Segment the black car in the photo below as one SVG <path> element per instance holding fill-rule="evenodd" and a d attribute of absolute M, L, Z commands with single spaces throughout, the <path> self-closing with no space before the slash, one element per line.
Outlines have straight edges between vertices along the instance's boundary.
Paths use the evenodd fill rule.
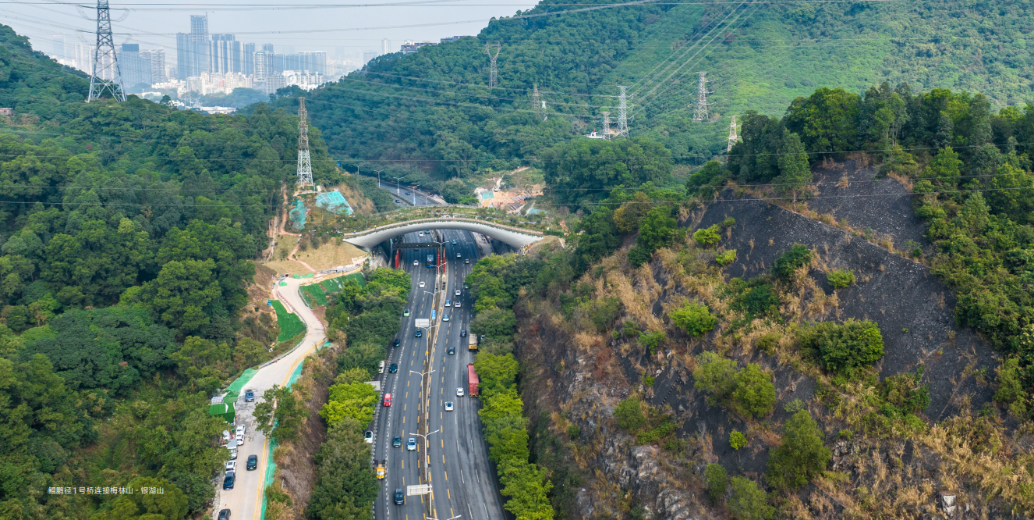
<path fill-rule="evenodd" d="M 392 443 L 393 447 L 398 448 L 400 448 L 402 444 L 402 440 L 401 436 L 395 436 L 393 439 Z"/>
<path fill-rule="evenodd" d="M 396 505 L 405 505 L 405 496 L 402 488 L 396 488 L 394 496 L 394 501 Z"/>
<path fill-rule="evenodd" d="M 248 471 L 257 469 L 257 462 L 258 460 L 257 455 L 250 455 L 247 460 L 246 467 Z"/>
<path fill-rule="evenodd" d="M 255 398 L 254 396 L 254 392 L 251 390 L 246 390 L 245 393 L 245 401 L 248 402 L 253 402 Z"/>
<path fill-rule="evenodd" d="M 398 369 L 398 365 L 394 363 L 392 363 L 389 367 L 389 373 L 397 373 Z"/>
<path fill-rule="evenodd" d="M 227 472 L 224 478 L 223 487 L 224 490 L 228 490 L 233 489 L 235 480 L 235 474 L 232 472 Z"/>
<path fill-rule="evenodd" d="M 415 336 L 417 338 L 421 338 L 422 336 L 422 330 L 418 329 L 417 331 L 416 329 Z"/>
<path fill-rule="evenodd" d="M 448 354 L 450 355 L 454 355 L 456 351 L 455 347 L 454 346 L 450 346 L 447 351 Z"/>
<path fill-rule="evenodd" d="M 218 519 L 219 520 L 230 520 L 230 515 L 231 513 L 229 509 L 223 509 L 219 512 Z"/>
<path fill-rule="evenodd" d="M 400 346 L 400 341 L 399 339 L 395 339 L 393 343 L 393 346 L 396 347 Z"/>
<path fill-rule="evenodd" d="M 466 337 L 467 335 L 467 331 L 465 330 L 461 330 L 460 336 L 462 337 Z"/>

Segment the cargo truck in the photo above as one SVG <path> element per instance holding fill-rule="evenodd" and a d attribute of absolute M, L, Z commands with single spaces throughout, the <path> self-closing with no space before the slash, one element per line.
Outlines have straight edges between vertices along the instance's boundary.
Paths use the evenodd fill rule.
<path fill-rule="evenodd" d="M 477 336 L 473 334 L 468 334 L 468 345 L 469 351 L 478 351 L 478 341 Z"/>
<path fill-rule="evenodd" d="M 478 390 L 479 380 L 473 363 L 468 363 L 468 394 L 472 397 L 478 396 Z"/>

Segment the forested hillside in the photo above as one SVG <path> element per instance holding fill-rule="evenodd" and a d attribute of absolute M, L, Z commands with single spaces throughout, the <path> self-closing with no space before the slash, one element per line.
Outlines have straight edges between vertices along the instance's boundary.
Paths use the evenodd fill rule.
<path fill-rule="evenodd" d="M 210 480 L 228 456 L 216 442 L 226 422 L 207 413 L 209 395 L 246 369 L 268 358 L 268 331 L 253 323 L 243 328 L 239 318 L 249 301 L 246 287 L 256 275 L 252 260 L 267 243 L 267 222 L 282 203 L 281 186 L 294 175 L 298 119 L 289 111 L 258 106 L 250 116 L 206 116 L 136 99 L 119 104 L 106 100 L 84 104 L 87 82 L 34 51 L 6 26 L 0 26 L 0 104 L 13 109 L 13 117 L 0 117 L 0 439 L 0 518 L 130 518 L 159 513 L 168 519 L 179 519 L 207 508 L 214 493 Z M 161 499 L 96 493 L 54 494 L 48 487 L 164 487 Z M 316 177 L 325 178 L 335 172 L 317 128 L 309 130 Z"/>
<path fill-rule="evenodd" d="M 396 161 L 388 167 L 404 171 L 419 167 L 442 178 L 464 177 L 481 168 L 501 169 L 532 160 L 542 149 L 595 129 L 602 131 L 602 112 L 609 111 L 614 129 L 619 85 L 629 86 L 632 135 L 645 135 L 665 143 L 678 161 L 700 164 L 724 150 L 731 115 L 752 109 L 769 116 L 781 113 L 791 100 L 824 86 L 858 92 L 883 81 L 909 83 L 915 91 L 943 88 L 984 92 L 994 108 L 1025 103 L 1032 90 L 1031 48 L 1027 42 L 1034 27 L 1034 6 L 1029 0 L 997 5 L 922 0 L 917 2 L 798 3 L 676 5 L 661 3 L 588 10 L 549 1 L 515 17 L 493 20 L 477 37 L 425 47 L 415 54 L 383 56 L 340 82 L 308 94 L 312 119 L 323 129 L 334 158 L 379 161 L 366 169 L 381 169 L 385 160 Z M 711 121 L 692 121 L 697 97 L 697 72 L 707 72 Z M 498 87 L 488 89 L 489 61 L 484 44 L 500 43 Z M 532 90 L 537 85 L 546 107 L 532 105 Z"/>

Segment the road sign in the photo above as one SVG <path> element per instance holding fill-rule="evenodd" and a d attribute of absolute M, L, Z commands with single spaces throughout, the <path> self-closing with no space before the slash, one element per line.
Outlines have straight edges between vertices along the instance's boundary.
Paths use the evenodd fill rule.
<path fill-rule="evenodd" d="M 431 320 L 434 320 L 436 316 L 436 311 L 434 310 L 432 310 L 431 315 Z"/>
<path fill-rule="evenodd" d="M 414 496 L 428 494 L 431 492 L 431 485 L 411 485 L 407 487 L 407 496 Z"/>
<path fill-rule="evenodd" d="M 415 319 L 415 326 L 418 328 L 428 328 L 430 325 L 430 320 L 428 319 Z"/>

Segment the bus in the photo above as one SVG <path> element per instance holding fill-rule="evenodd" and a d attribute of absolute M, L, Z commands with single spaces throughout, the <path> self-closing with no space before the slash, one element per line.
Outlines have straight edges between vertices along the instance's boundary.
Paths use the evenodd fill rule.
<path fill-rule="evenodd" d="M 469 396 L 473 397 L 478 396 L 478 390 L 479 380 L 473 363 L 468 363 L 468 392 Z"/>

